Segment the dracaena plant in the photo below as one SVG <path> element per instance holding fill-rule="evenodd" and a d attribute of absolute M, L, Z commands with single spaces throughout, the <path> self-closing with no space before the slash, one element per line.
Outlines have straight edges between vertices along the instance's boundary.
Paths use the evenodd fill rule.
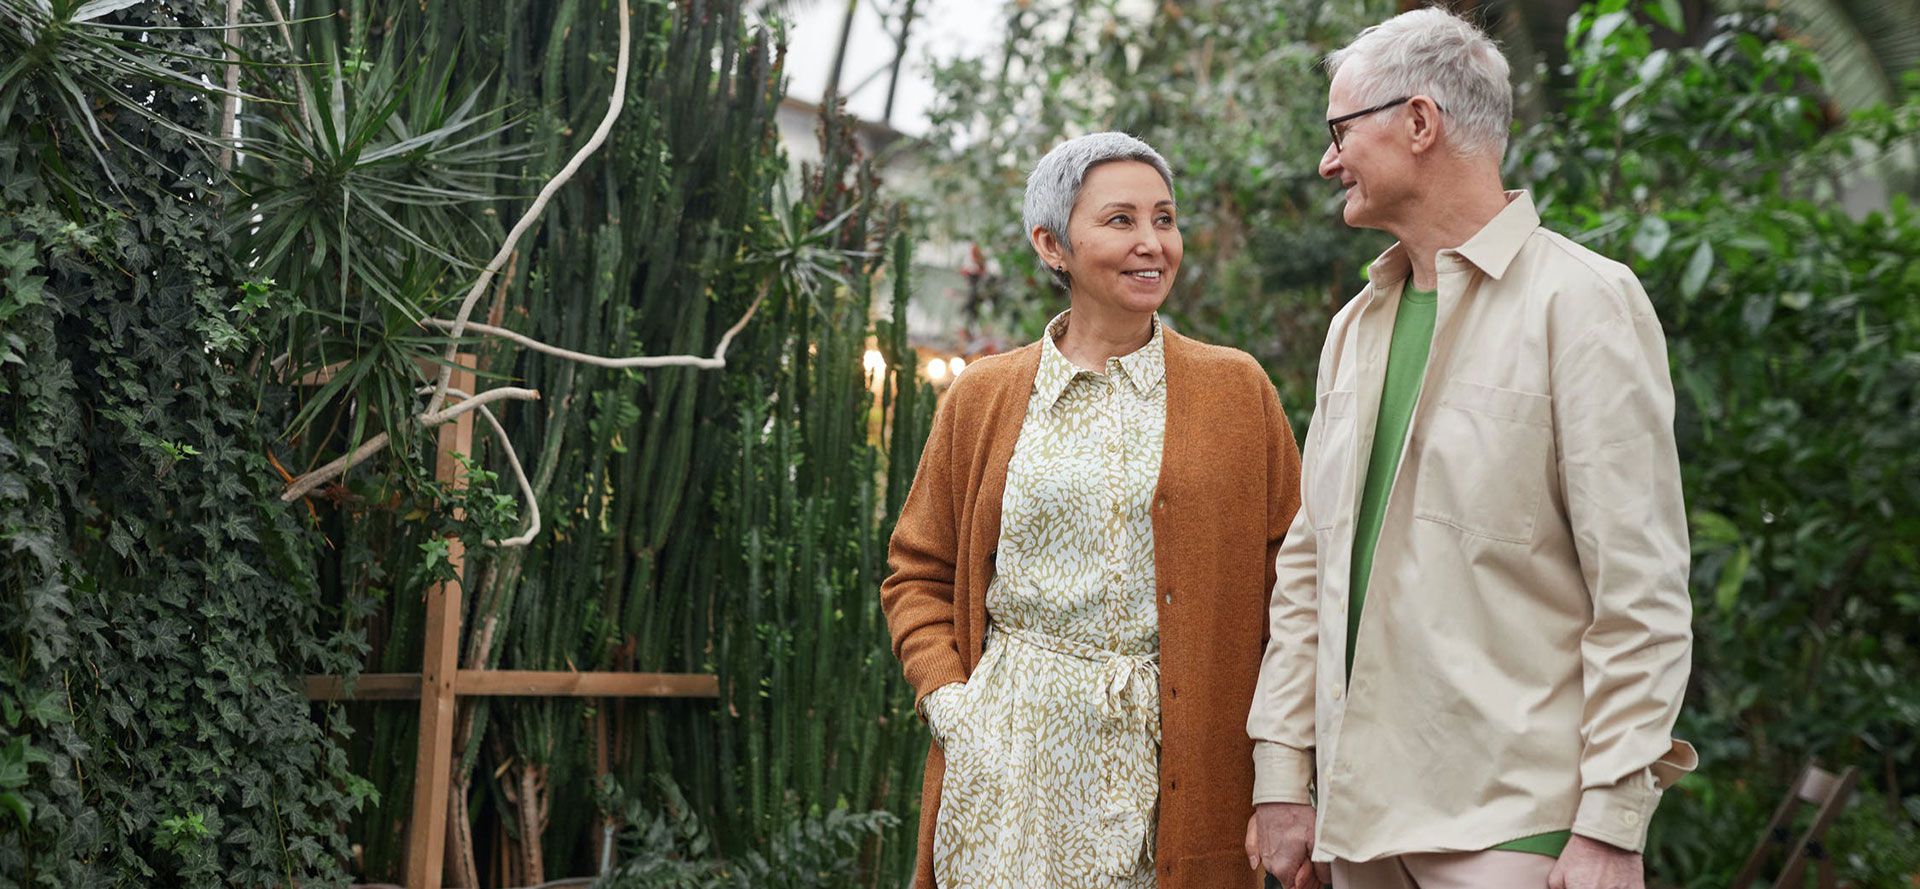
<path fill-rule="evenodd" d="M 10 60 L 0 66 L 0 120 L 13 120 L 16 112 L 35 129 L 57 126 L 62 136 L 84 145 L 96 163 L 80 171 L 58 162 L 49 166 L 68 200 L 84 200 L 92 191 L 79 179 L 98 173 L 116 190 L 123 187 L 124 166 L 107 161 L 110 154 L 130 152 L 154 169 L 178 174 L 178 161 L 165 161 L 112 121 L 123 114 L 139 119 L 146 129 L 165 130 L 203 148 L 214 143 L 211 132 L 158 110 L 152 100 L 156 89 L 177 90 L 210 98 L 237 94 L 198 75 L 201 68 L 226 61 L 208 56 L 197 47 L 171 46 L 145 38 L 155 32 L 208 30 L 204 24 L 178 19 L 165 9 L 153 10 L 154 24 L 132 25 L 109 20 L 112 15 L 140 4 L 143 0 L 0 0 L 0 56 Z"/>
<path fill-rule="evenodd" d="M 457 60 L 420 57 L 391 48 L 371 62 L 356 55 L 278 72 L 264 85 L 275 101 L 250 104 L 242 118 L 244 157 L 233 177 L 245 200 L 235 202 L 229 220 L 244 261 L 288 290 L 291 307 L 271 372 L 284 381 L 306 382 L 288 433 L 309 460 L 323 459 L 333 441 L 350 448 L 377 432 L 389 432 L 404 456 L 421 437 L 407 426 L 448 340 L 421 322 L 442 312 L 478 267 L 474 259 L 498 237 L 492 205 L 517 189 L 516 165 L 527 152 L 508 135 L 516 121 L 499 108 L 482 108 L 479 88 L 455 95 L 448 87 Z M 405 459 L 395 466 L 418 468 L 421 461 Z"/>

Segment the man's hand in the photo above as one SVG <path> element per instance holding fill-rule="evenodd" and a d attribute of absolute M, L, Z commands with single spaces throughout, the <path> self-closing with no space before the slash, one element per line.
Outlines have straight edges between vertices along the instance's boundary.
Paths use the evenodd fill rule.
<path fill-rule="evenodd" d="M 1311 806 L 1303 804 L 1265 803 L 1256 806 L 1255 814 L 1249 823 L 1245 847 L 1251 869 L 1263 869 L 1280 880 L 1284 889 L 1318 889 L 1324 879 L 1310 860 L 1313 846 L 1315 813 Z"/>
<path fill-rule="evenodd" d="M 1548 889 L 1644 889 L 1644 868 L 1642 855 L 1576 834 L 1565 848 L 1549 876 Z"/>

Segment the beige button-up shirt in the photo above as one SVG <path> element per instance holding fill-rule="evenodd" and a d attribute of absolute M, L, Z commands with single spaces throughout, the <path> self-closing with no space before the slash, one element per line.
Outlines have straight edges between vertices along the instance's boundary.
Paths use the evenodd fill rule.
<path fill-rule="evenodd" d="M 1398 244 L 1371 265 L 1369 285 L 1334 318 L 1321 356 L 1313 421 L 1304 451 L 1303 503 L 1278 554 L 1268 645 L 1247 726 L 1255 746 L 1255 802 L 1308 802 L 1311 783 L 1318 805 L 1315 859 L 1361 861 L 1411 852 L 1476 850 L 1560 829 L 1637 851 L 1662 791 L 1696 764 L 1691 747 L 1670 737 L 1688 677 L 1691 647 L 1688 537 L 1672 423 L 1674 402 L 1662 329 L 1633 272 L 1543 228 L 1528 195 L 1512 191 L 1508 206 L 1466 244 L 1438 253 L 1438 306 L 1431 355 L 1388 500 L 1349 681 L 1344 669 L 1350 565 L 1359 495 L 1378 408 L 1398 295 L 1410 279 L 1410 260 Z"/>

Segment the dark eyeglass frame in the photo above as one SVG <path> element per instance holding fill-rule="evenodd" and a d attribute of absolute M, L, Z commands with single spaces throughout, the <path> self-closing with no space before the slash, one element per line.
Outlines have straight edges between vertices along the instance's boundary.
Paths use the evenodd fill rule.
<path fill-rule="evenodd" d="M 1368 115 L 1392 108 L 1411 101 L 1416 96 L 1406 96 L 1331 119 L 1326 121 L 1334 148 L 1337 153 L 1342 150 L 1343 132 L 1340 125 Z M 1444 112 L 1444 108 L 1435 101 L 1434 105 L 1437 110 Z"/>

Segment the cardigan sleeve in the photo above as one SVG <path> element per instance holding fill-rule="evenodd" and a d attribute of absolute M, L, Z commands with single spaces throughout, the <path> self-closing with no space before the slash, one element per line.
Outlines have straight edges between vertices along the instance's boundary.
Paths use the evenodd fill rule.
<path fill-rule="evenodd" d="M 1285 491 L 1270 495 L 1269 579 L 1271 583 L 1266 644 L 1259 676 L 1246 727 L 1254 743 L 1254 774 L 1253 803 L 1309 803 L 1314 769 L 1314 713 L 1318 643 L 1317 581 L 1317 541 L 1301 504 L 1301 463 L 1290 428 L 1282 416 L 1275 438 L 1284 437 L 1286 454 L 1269 459 L 1288 459 L 1290 471 L 1275 472 L 1269 484 L 1285 484 Z"/>
<path fill-rule="evenodd" d="M 880 599 L 892 639 L 892 648 L 915 692 L 916 711 L 927 694 L 950 683 L 966 681 L 955 633 L 954 606 L 955 567 L 959 533 L 954 472 L 956 393 L 951 390 L 937 409 L 933 427 L 911 487 L 887 548 L 890 574 L 880 585 Z"/>
<path fill-rule="evenodd" d="M 1267 436 L 1267 525 L 1265 590 L 1273 591 L 1278 575 L 1276 558 L 1300 505 L 1301 477 L 1301 458 L 1292 430 L 1273 384 L 1261 371 L 1261 381 Z M 1269 629 L 1263 627 L 1262 640 L 1266 640 Z"/>

